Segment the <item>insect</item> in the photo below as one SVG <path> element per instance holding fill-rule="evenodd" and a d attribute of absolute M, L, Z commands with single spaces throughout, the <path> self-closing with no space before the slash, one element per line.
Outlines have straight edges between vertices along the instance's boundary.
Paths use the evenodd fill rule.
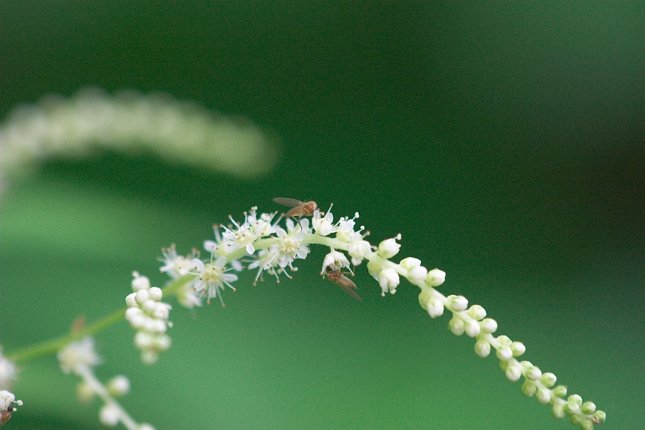
<path fill-rule="evenodd" d="M 19 406 L 23 403 L 21 402 L 11 402 L 13 403 L 9 405 L 6 410 L 0 413 L 0 426 L 3 426 L 11 420 L 12 414 L 15 410 L 14 404 L 15 406 Z"/>
<path fill-rule="evenodd" d="M 357 287 L 355 283 L 344 274 L 340 269 L 336 270 L 329 266 L 325 272 L 325 274 L 328 280 L 334 283 L 340 287 L 347 294 L 351 297 L 358 301 L 362 301 L 362 297 L 358 295 L 356 291 Z"/>
<path fill-rule="evenodd" d="M 284 215 L 287 217 L 293 217 L 312 216 L 314 212 L 317 208 L 317 204 L 315 201 L 311 201 L 303 202 L 296 199 L 280 197 L 277 197 L 272 200 L 278 204 L 292 208 Z"/>

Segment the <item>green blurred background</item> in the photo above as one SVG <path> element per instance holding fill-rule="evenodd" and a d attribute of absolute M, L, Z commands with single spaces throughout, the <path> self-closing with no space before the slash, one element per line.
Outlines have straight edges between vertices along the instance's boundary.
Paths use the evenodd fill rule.
<path fill-rule="evenodd" d="M 19 1 L 0 4 L 0 115 L 51 92 L 68 96 L 90 84 L 113 90 L 165 91 L 227 114 L 244 115 L 281 137 L 282 159 L 270 176 L 244 181 L 187 167 L 167 166 L 151 157 L 106 153 L 82 162 L 49 161 L 39 173 L 13 186 L 0 208 L 0 339 L 6 351 L 64 332 L 78 314 L 96 318 L 122 305 L 134 268 L 162 283 L 157 260 L 160 248 L 174 242 L 184 252 L 210 238 L 212 225 L 257 204 L 261 210 L 275 210 L 270 197 L 281 195 L 316 199 L 323 207 L 333 201 L 336 216 L 359 211 L 375 242 L 400 232 L 403 236 L 402 256 L 412 255 L 449 273 L 443 292 L 463 294 L 498 320 L 501 332 L 527 344 L 527 359 L 559 376 L 559 380 L 609 413 L 605 429 L 641 429 L 644 383 L 643 338 L 645 109 L 644 2 L 209 2 L 93 2 Z M 433 321 L 418 307 L 415 288 L 403 285 L 397 295 L 381 299 L 378 286 L 360 266 L 356 280 L 366 300 L 357 304 L 317 276 L 324 250 L 318 249 L 301 266 L 294 280 L 277 285 L 269 281 L 252 288 L 252 273 L 240 278 L 237 294 L 226 294 L 226 309 L 214 304 L 193 312 L 178 308 L 172 313 L 174 347 L 153 367 L 142 366 L 131 343 L 132 331 L 123 323 L 96 338 L 105 361 L 97 373 L 104 379 L 121 372 L 131 377 L 133 391 L 123 402 L 136 419 L 156 424 L 157 429 L 198 428 L 247 429 L 565 429 L 573 426 L 551 417 L 549 409 L 522 395 L 519 384 L 507 382 L 494 357 L 483 360 L 474 355 L 471 340 L 450 335 L 445 317 Z M 98 429 L 97 406 L 81 407 L 74 397 L 75 378 L 61 374 L 54 359 L 43 359 L 24 367 L 15 391 L 26 403 L 11 425 L 16 429 Z"/>

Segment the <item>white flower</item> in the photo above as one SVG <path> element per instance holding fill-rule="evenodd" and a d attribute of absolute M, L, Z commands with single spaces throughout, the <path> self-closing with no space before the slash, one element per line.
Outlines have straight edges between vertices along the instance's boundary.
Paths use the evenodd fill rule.
<path fill-rule="evenodd" d="M 202 295 L 206 295 L 209 303 L 212 297 L 218 297 L 223 305 L 223 300 L 221 296 L 221 292 L 227 286 L 233 290 L 236 290 L 231 283 L 238 279 L 237 275 L 226 273 L 225 266 L 228 258 L 221 256 L 214 262 L 205 263 L 198 259 L 193 259 L 192 263 L 195 269 L 194 273 L 199 277 L 192 283 L 194 290 Z"/>
<path fill-rule="evenodd" d="M 15 399 L 15 395 L 11 392 L 6 390 L 0 390 L 0 426 L 4 425 L 11 419 L 11 415 L 15 410 L 18 406 L 22 406 L 24 402 Z"/>
<path fill-rule="evenodd" d="M 359 240 L 363 238 L 362 232 L 363 228 L 361 227 L 358 231 L 354 231 L 355 223 L 355 219 L 359 218 L 359 214 L 360 213 L 356 212 L 353 218 L 343 217 L 340 218 L 336 225 L 336 238 L 342 241 L 346 242 L 350 242 L 355 240 Z"/>
<path fill-rule="evenodd" d="M 295 223 L 291 217 L 286 220 L 287 231 L 279 227 L 276 227 L 276 233 L 279 240 L 277 250 L 278 250 L 277 263 L 280 268 L 290 267 L 295 259 L 305 259 L 310 251 L 304 241 L 311 233 L 308 219 L 304 218 Z"/>
<path fill-rule="evenodd" d="M 338 271 L 344 268 L 349 268 L 350 263 L 346 256 L 343 253 L 333 250 L 324 257 L 321 273 L 322 276 L 330 267 L 332 271 Z"/>
<path fill-rule="evenodd" d="M 275 277 L 277 282 L 279 282 L 278 272 L 276 271 L 278 254 L 279 254 L 277 244 L 266 249 L 261 250 L 257 253 L 252 263 L 247 266 L 251 270 L 258 268 L 258 270 L 254 282 L 254 286 L 260 278 L 261 280 L 262 272 L 266 271 L 270 274 Z"/>
<path fill-rule="evenodd" d="M 94 367 L 100 363 L 100 358 L 94 348 L 94 340 L 90 337 L 86 337 L 81 340 L 69 343 L 69 344 L 58 352 L 59 365 L 64 373 L 69 373 L 80 374 L 86 369 Z"/>
<path fill-rule="evenodd" d="M 178 255 L 174 244 L 169 247 L 162 250 L 163 258 L 160 260 L 165 264 L 160 268 L 160 272 L 168 274 L 172 279 L 178 278 L 187 274 L 193 269 L 192 260 L 197 255 L 197 251 L 193 251 L 192 255 L 188 257 Z"/>
<path fill-rule="evenodd" d="M 17 370 L 15 364 L 10 360 L 3 356 L 0 348 L 0 389 L 9 389 L 11 388 L 16 377 Z"/>
<path fill-rule="evenodd" d="M 244 213 L 245 219 L 243 223 L 239 225 L 231 216 L 230 219 L 235 228 L 233 229 L 223 226 L 222 238 L 221 241 L 229 252 L 233 251 L 240 248 L 244 248 L 249 256 L 255 252 L 254 242 L 263 237 L 271 235 L 274 231 L 274 226 L 270 223 L 275 214 L 262 214 L 259 219 L 257 216 L 257 207 L 252 207 L 249 212 Z"/>
<path fill-rule="evenodd" d="M 323 217 L 319 209 L 315 209 L 312 219 L 312 225 L 314 229 L 319 235 L 323 236 L 327 236 L 332 233 L 336 232 L 336 226 L 333 225 L 333 215 L 331 212 L 331 206 L 330 208 Z"/>
<path fill-rule="evenodd" d="M 431 318 L 436 318 L 443 315 L 444 309 L 444 305 L 440 295 L 432 289 L 422 287 L 421 293 L 419 295 L 419 300 L 421 307 L 425 309 L 428 313 Z"/>
<path fill-rule="evenodd" d="M 180 304 L 186 308 L 191 309 L 202 305 L 202 300 L 201 295 L 197 293 L 193 287 L 193 283 L 187 282 L 178 290 L 177 295 L 177 299 Z"/>
<path fill-rule="evenodd" d="M 382 296 L 385 296 L 386 293 L 394 294 L 396 291 L 396 287 L 400 284 L 400 279 L 398 273 L 392 268 L 385 268 L 380 272 L 378 281 L 380 286 L 382 290 Z"/>
<path fill-rule="evenodd" d="M 396 241 L 401 239 L 401 235 L 397 234 L 394 238 L 387 239 L 381 242 L 378 247 L 377 252 L 382 258 L 388 259 L 394 256 L 399 252 L 401 245 Z"/>
<path fill-rule="evenodd" d="M 348 253 L 352 258 L 352 263 L 356 266 L 360 264 L 366 258 L 372 253 L 372 249 L 370 244 L 368 241 L 362 240 L 362 238 L 357 239 L 359 240 L 354 240 L 348 243 Z"/>

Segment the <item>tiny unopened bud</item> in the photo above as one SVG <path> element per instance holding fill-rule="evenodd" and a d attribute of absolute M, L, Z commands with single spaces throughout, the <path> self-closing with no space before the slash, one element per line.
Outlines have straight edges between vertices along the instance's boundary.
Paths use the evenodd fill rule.
<path fill-rule="evenodd" d="M 84 403 L 89 403 L 93 399 L 95 394 L 90 385 L 84 382 L 80 382 L 77 386 L 77 396 L 80 401 Z"/>
<path fill-rule="evenodd" d="M 122 375 L 118 375 L 110 380 L 107 385 L 108 392 L 112 395 L 116 397 L 122 396 L 128 393 L 130 389 L 130 381 L 126 376 Z"/>
<path fill-rule="evenodd" d="M 148 277 L 140 275 L 138 272 L 134 272 L 133 275 L 133 279 L 131 284 L 132 288 L 134 291 L 145 290 L 150 288 L 150 282 Z"/>
<path fill-rule="evenodd" d="M 387 239 L 381 242 L 378 247 L 377 253 L 383 258 L 387 259 L 391 258 L 399 252 L 401 245 L 396 241 L 401 239 L 401 235 L 399 234 L 393 238 Z"/>
<path fill-rule="evenodd" d="M 493 333 L 497 330 L 498 326 L 496 320 L 495 320 L 491 318 L 485 318 L 480 322 L 481 330 L 485 333 Z"/>
<path fill-rule="evenodd" d="M 457 317 L 453 317 L 450 321 L 449 324 L 449 328 L 452 333 L 458 336 L 462 335 L 464 333 L 465 327 L 463 320 Z"/>
<path fill-rule="evenodd" d="M 586 414 L 591 414 L 595 412 L 596 410 L 596 406 L 594 402 L 590 401 L 587 401 L 583 403 L 581 407 L 582 412 Z"/>
<path fill-rule="evenodd" d="M 556 375 L 550 372 L 546 372 L 541 376 L 540 380 L 542 384 L 549 388 L 553 387 L 556 383 L 557 379 Z"/>
<path fill-rule="evenodd" d="M 484 308 L 482 306 L 475 304 L 470 307 L 467 312 L 469 316 L 478 321 L 480 321 L 486 317 L 486 312 Z"/>
<path fill-rule="evenodd" d="M 526 395 L 530 397 L 534 396 L 536 394 L 537 390 L 538 389 L 536 384 L 531 381 L 527 380 L 522 384 L 522 392 Z"/>
<path fill-rule="evenodd" d="M 519 365 L 515 363 L 509 363 L 505 371 L 505 375 L 509 380 L 514 382 L 519 380 L 521 376 L 521 369 Z"/>
<path fill-rule="evenodd" d="M 436 268 L 429 271 L 426 280 L 426 285 L 433 287 L 437 287 L 441 285 L 445 282 L 446 274 L 445 272 Z"/>
<path fill-rule="evenodd" d="M 536 397 L 540 403 L 545 404 L 546 404 L 550 402 L 552 397 L 552 393 L 549 389 L 543 387 L 538 390 L 538 392 L 537 390 Z"/>
<path fill-rule="evenodd" d="M 501 347 L 497 349 L 496 354 L 497 358 L 502 361 L 507 361 L 511 359 L 512 357 L 512 352 L 510 348 L 508 347 Z"/>
<path fill-rule="evenodd" d="M 418 259 L 413 257 L 407 257 L 402 260 L 399 263 L 401 267 L 408 271 L 412 269 L 421 265 L 421 260 Z"/>
<path fill-rule="evenodd" d="M 157 287 L 153 287 L 149 289 L 150 299 L 158 302 L 162 299 L 163 293 L 161 289 Z"/>
<path fill-rule="evenodd" d="M 425 284 L 425 280 L 428 272 L 426 268 L 422 266 L 418 266 L 413 268 L 408 271 L 408 278 L 411 283 L 418 286 L 423 287 Z"/>
<path fill-rule="evenodd" d="M 473 320 L 471 320 L 466 323 L 465 328 L 465 333 L 470 337 L 476 337 L 480 332 L 480 326 L 478 322 Z"/>
<path fill-rule="evenodd" d="M 99 418 L 101 423 L 109 427 L 115 427 L 119 423 L 120 419 L 120 411 L 114 405 L 108 404 L 101 408 Z"/>
<path fill-rule="evenodd" d="M 458 312 L 466 310 L 468 306 L 468 300 L 463 296 L 451 295 L 446 299 L 448 299 L 446 305 L 450 310 L 454 312 Z"/>
<path fill-rule="evenodd" d="M 526 350 L 526 349 L 525 345 L 521 342 L 512 342 L 511 344 L 511 348 L 514 357 L 518 357 L 524 354 Z"/>
<path fill-rule="evenodd" d="M 475 353 L 480 357 L 484 358 L 488 356 L 490 356 L 489 355 L 491 351 L 491 347 L 489 343 L 485 340 L 481 339 L 475 343 Z"/>

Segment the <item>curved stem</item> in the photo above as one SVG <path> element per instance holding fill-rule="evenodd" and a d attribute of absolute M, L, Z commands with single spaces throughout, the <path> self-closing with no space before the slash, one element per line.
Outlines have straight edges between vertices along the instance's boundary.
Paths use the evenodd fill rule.
<path fill-rule="evenodd" d="M 15 363 L 25 363 L 35 359 L 54 354 L 59 350 L 69 343 L 87 336 L 93 335 L 119 322 L 124 319 L 125 312 L 125 308 L 121 308 L 89 325 L 65 335 L 33 344 L 17 350 L 6 356 Z M 185 276 L 172 281 L 164 288 L 164 292 L 167 297 L 175 296 L 180 288 L 188 280 L 193 276 Z"/>
<path fill-rule="evenodd" d="M 94 334 L 101 331 L 106 328 L 115 324 L 124 318 L 125 309 L 118 309 L 118 310 L 95 322 L 77 331 L 75 331 L 67 335 L 37 343 L 18 350 L 8 355 L 9 359 L 16 363 L 23 363 L 45 356 L 53 354 L 69 343 L 82 338 L 86 336 Z"/>

